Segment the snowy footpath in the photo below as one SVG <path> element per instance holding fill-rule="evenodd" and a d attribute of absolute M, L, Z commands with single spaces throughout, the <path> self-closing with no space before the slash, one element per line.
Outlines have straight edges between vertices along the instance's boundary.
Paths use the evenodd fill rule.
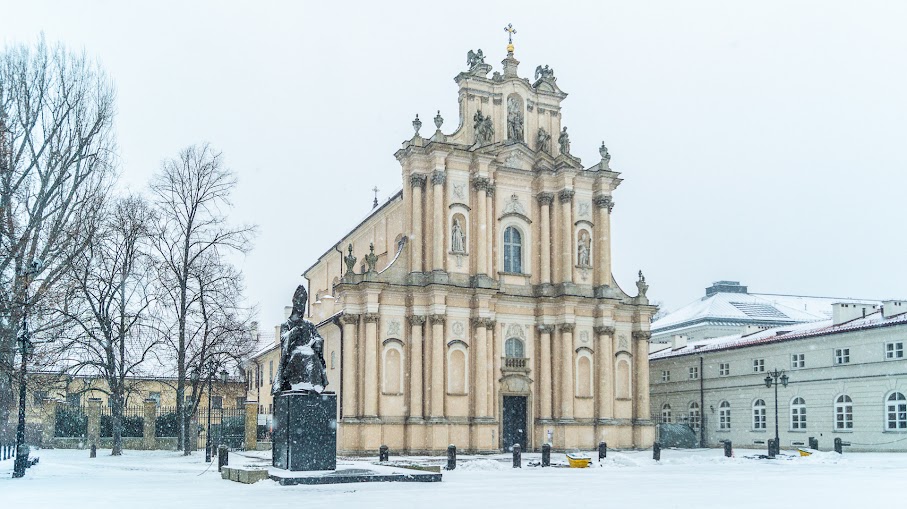
<path fill-rule="evenodd" d="M 94 460 L 84 450 L 42 450 L 32 453 L 41 458 L 39 465 L 29 470 L 24 479 L 11 479 L 12 460 L 0 461 L 0 507 L 39 509 L 166 508 L 346 508 L 442 508 L 475 509 L 490 507 L 547 508 L 804 508 L 907 507 L 907 454 L 821 452 L 809 457 L 790 456 L 774 460 L 747 459 L 762 452 L 737 449 L 734 458 L 724 458 L 721 450 L 663 450 L 661 463 L 651 460 L 651 451 L 610 452 L 606 460 L 587 469 L 529 467 L 527 463 L 540 459 L 538 454 L 523 454 L 523 469 L 513 469 L 510 456 L 460 456 L 456 471 L 445 472 L 442 483 L 372 483 L 319 486 L 280 486 L 270 480 L 248 485 L 222 480 L 215 466 L 208 468 L 202 452 L 188 457 L 168 451 L 126 451 L 122 457 L 111 457 L 108 450 L 100 450 Z M 230 465 L 252 464 L 263 461 L 265 454 L 230 453 Z M 391 460 L 405 460 L 423 464 L 444 465 L 444 458 L 403 458 L 391 456 Z M 563 454 L 552 454 L 554 463 L 565 462 Z"/>

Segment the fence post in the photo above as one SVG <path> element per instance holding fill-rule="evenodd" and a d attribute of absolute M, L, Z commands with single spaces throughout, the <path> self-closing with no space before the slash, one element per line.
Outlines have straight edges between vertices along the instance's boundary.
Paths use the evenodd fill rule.
<path fill-rule="evenodd" d="M 550 466 L 551 444 L 545 443 L 542 447 L 542 459 L 541 466 L 546 467 Z"/>
<path fill-rule="evenodd" d="M 245 437 L 244 442 L 244 450 L 253 451 L 257 449 L 257 427 L 258 423 L 257 419 L 258 411 L 258 401 L 245 401 L 245 406 L 244 433 Z"/>
<path fill-rule="evenodd" d="M 774 439 L 768 439 L 768 457 L 773 458 L 775 457 L 775 443 Z"/>
<path fill-rule="evenodd" d="M 448 446 L 447 453 L 447 470 L 454 470 L 456 467 L 456 446 L 452 444 Z"/>
<path fill-rule="evenodd" d="M 225 445 L 220 445 L 217 450 L 218 452 L 218 472 L 222 471 L 223 466 L 228 465 L 228 447 Z"/>
<path fill-rule="evenodd" d="M 521 468 L 521 448 L 520 444 L 514 444 L 512 448 L 513 458 L 513 468 Z"/>
<path fill-rule="evenodd" d="M 607 446 L 606 442 L 603 441 L 598 444 L 598 453 L 599 461 L 607 457 Z"/>
<path fill-rule="evenodd" d="M 733 457 L 733 453 L 732 442 L 731 440 L 728 440 L 724 441 L 724 453 L 725 457 L 729 457 L 727 458 Z"/>
<path fill-rule="evenodd" d="M 42 448 L 53 448 L 54 442 L 56 419 L 56 410 L 57 404 L 56 400 L 49 398 L 45 398 L 42 402 L 43 413 Z"/>
<path fill-rule="evenodd" d="M 653 445 L 653 459 L 656 461 L 660 461 L 661 451 L 661 444 L 658 442 L 654 442 Z"/>
<path fill-rule="evenodd" d="M 87 429 L 88 441 L 89 445 L 98 445 L 100 441 L 100 428 L 101 406 L 102 400 L 99 398 L 89 398 L 87 412 L 88 416 Z"/>
<path fill-rule="evenodd" d="M 152 450 L 157 449 L 157 444 L 155 436 L 156 432 L 157 404 L 156 400 L 152 399 L 145 399 L 143 402 L 143 449 L 148 450 Z"/>

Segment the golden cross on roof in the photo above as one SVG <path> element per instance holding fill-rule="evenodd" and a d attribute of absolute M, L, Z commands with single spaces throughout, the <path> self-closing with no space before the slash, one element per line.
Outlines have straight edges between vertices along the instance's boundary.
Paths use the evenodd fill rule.
<path fill-rule="evenodd" d="M 507 50 L 510 54 L 514 51 L 514 47 L 512 41 L 512 35 L 518 32 L 513 28 L 511 23 L 507 23 L 509 24 L 503 29 L 508 33 L 508 43 Z"/>

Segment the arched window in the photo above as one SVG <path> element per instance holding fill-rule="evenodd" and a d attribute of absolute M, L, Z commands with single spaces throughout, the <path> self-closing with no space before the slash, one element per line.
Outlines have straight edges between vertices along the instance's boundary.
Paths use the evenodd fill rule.
<path fill-rule="evenodd" d="M 730 405 L 728 401 L 722 401 L 719 406 L 719 430 L 731 430 L 731 409 Z"/>
<path fill-rule="evenodd" d="M 463 395 L 467 393 L 466 386 L 467 373 L 466 358 L 466 349 L 461 345 L 455 345 L 451 347 L 448 356 L 448 393 L 455 395 Z"/>
<path fill-rule="evenodd" d="M 891 430 L 903 430 L 907 429 L 907 399 L 901 392 L 894 392 L 889 395 L 886 402 L 886 429 Z"/>
<path fill-rule="evenodd" d="M 806 429 L 806 408 L 805 399 L 797 397 L 792 400 L 790 408 L 791 422 L 791 430 L 799 430 Z"/>
<path fill-rule="evenodd" d="M 592 359 L 588 352 L 583 351 L 577 356 L 576 365 L 576 397 L 592 397 Z"/>
<path fill-rule="evenodd" d="M 835 429 L 840 430 L 848 430 L 853 429 L 853 406 L 852 399 L 846 395 L 840 395 L 835 401 Z"/>
<path fill-rule="evenodd" d="M 505 356 L 508 358 L 525 358 L 524 346 L 523 341 L 517 338 L 508 338 L 505 342 Z"/>
<path fill-rule="evenodd" d="M 390 342 L 385 346 L 384 357 L 383 382 L 383 392 L 386 394 L 402 394 L 402 350 L 398 343 L 394 342 Z"/>
<path fill-rule="evenodd" d="M 670 404 L 665 403 L 662 407 L 661 416 L 661 423 L 672 423 L 672 412 Z"/>
<path fill-rule="evenodd" d="M 522 236 L 519 230 L 512 226 L 508 226 L 504 232 L 504 272 L 515 273 L 522 273 Z"/>
<path fill-rule="evenodd" d="M 691 427 L 695 430 L 699 429 L 701 425 L 701 411 L 700 406 L 698 402 L 691 402 L 689 406 L 689 423 Z"/>
<path fill-rule="evenodd" d="M 766 406 L 765 401 L 761 399 L 757 399 L 753 404 L 752 410 L 753 416 L 752 426 L 754 430 L 766 430 Z"/>

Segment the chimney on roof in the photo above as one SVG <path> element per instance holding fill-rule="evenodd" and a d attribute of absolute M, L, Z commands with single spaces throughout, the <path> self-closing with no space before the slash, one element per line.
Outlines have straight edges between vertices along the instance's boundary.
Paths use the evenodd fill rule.
<path fill-rule="evenodd" d="M 879 305 L 866 303 L 856 303 L 850 302 L 846 303 L 840 302 L 832 304 L 833 325 L 839 325 L 853 320 L 862 318 L 877 311 Z"/>
<path fill-rule="evenodd" d="M 899 300 L 886 300 L 882 302 L 882 314 L 883 318 L 889 318 L 907 312 L 907 301 Z"/>
<path fill-rule="evenodd" d="M 734 293 L 747 294 L 747 286 L 741 285 L 739 281 L 729 281 L 721 280 L 713 283 L 710 287 L 706 288 L 706 297 L 709 297 L 718 293 Z"/>
<path fill-rule="evenodd" d="M 675 350 L 686 347 L 688 342 L 689 337 L 685 335 L 673 335 L 671 339 L 671 349 Z"/>

